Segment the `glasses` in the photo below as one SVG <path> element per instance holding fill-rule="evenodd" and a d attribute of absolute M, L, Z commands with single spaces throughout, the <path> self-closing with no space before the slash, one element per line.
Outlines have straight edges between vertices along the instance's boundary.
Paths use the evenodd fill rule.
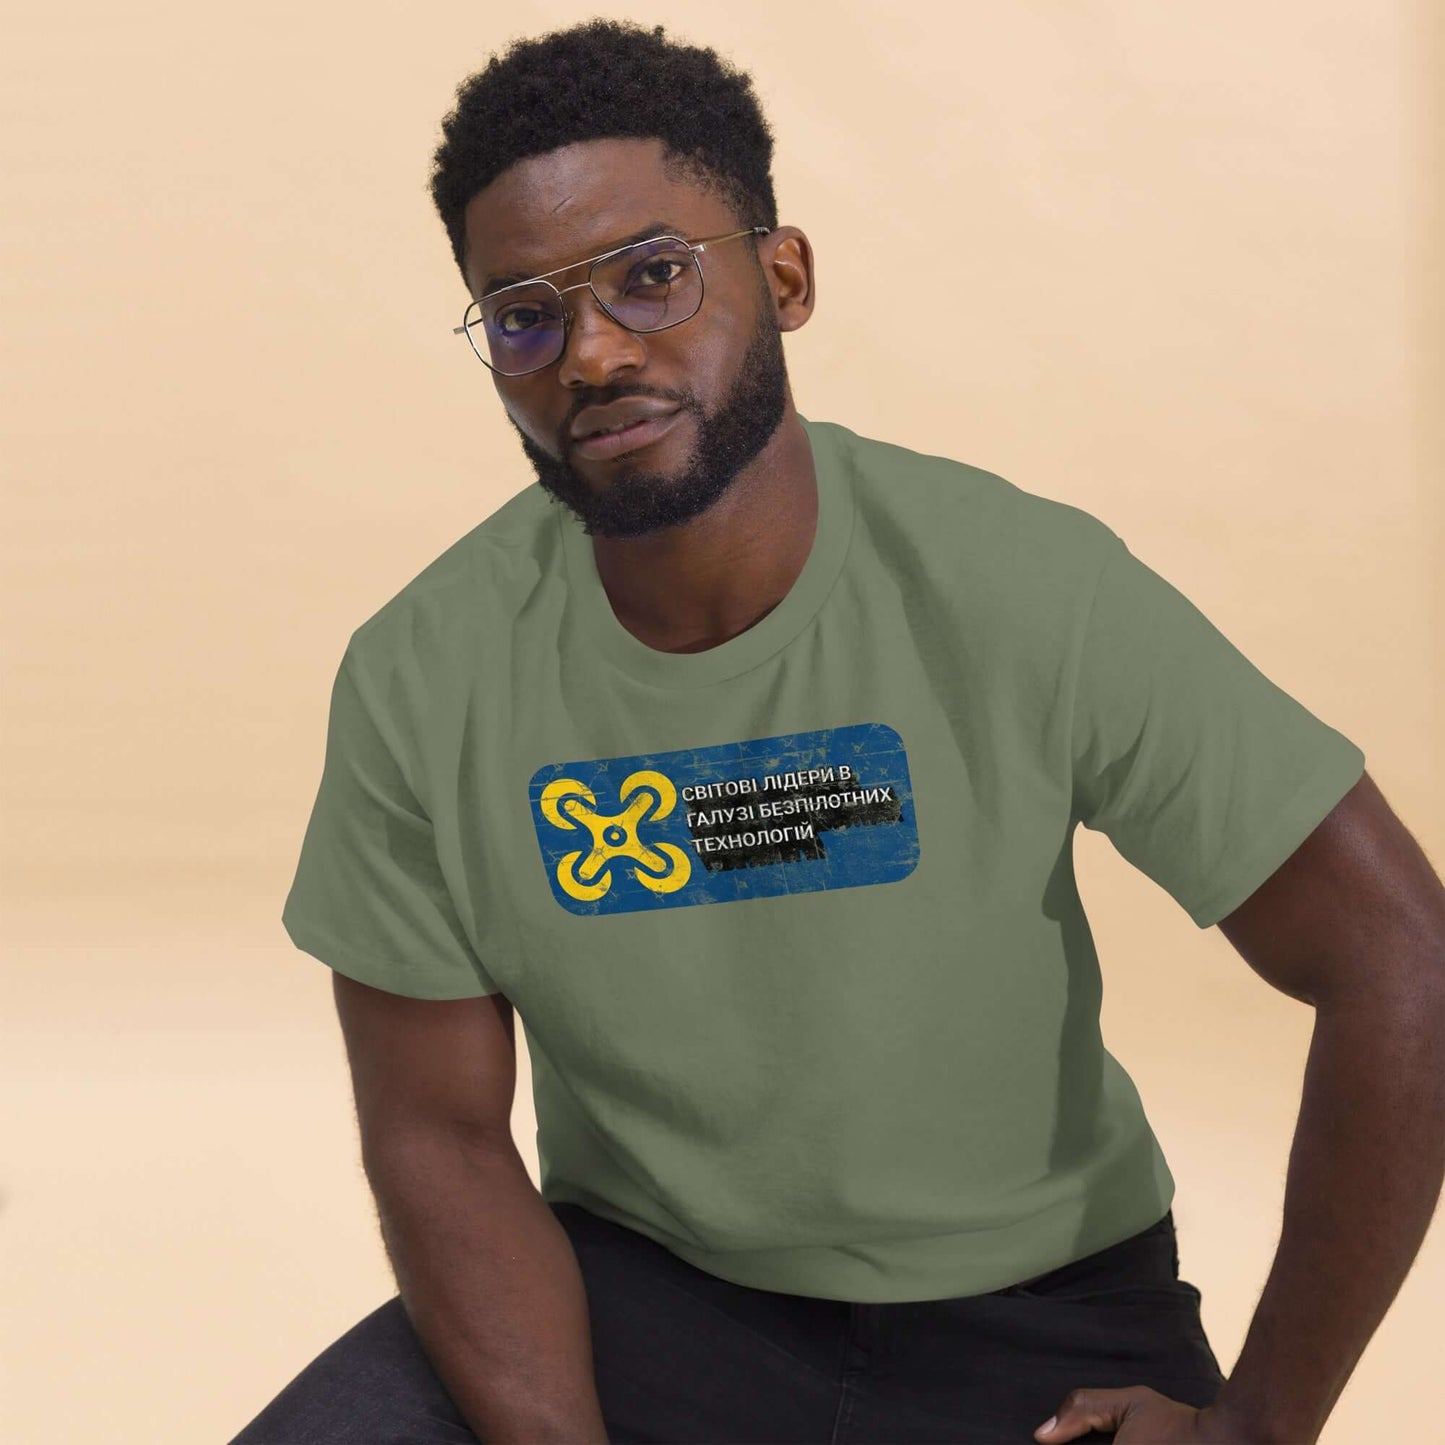
<path fill-rule="evenodd" d="M 590 260 L 587 281 L 559 289 L 546 279 L 574 268 L 565 267 L 530 280 L 503 287 L 471 302 L 455 334 L 465 334 L 478 358 L 493 371 L 504 376 L 523 376 L 548 366 L 563 354 L 573 315 L 561 300 L 566 291 L 589 287 L 602 310 L 631 332 L 648 333 L 667 329 L 691 318 L 701 307 L 704 292 L 703 275 L 696 255 L 708 247 L 742 236 L 769 234 L 770 228 L 760 225 L 688 243 L 677 236 L 654 237 L 615 249 Z"/>

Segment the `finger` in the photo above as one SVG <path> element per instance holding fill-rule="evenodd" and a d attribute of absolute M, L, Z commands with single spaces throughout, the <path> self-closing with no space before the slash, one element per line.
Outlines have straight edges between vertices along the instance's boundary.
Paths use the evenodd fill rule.
<path fill-rule="evenodd" d="M 1049 1445 L 1074 1439 L 1092 1429 L 1116 1430 L 1122 1422 L 1130 1407 L 1132 1391 L 1126 1390 L 1074 1389 L 1067 1394 L 1055 1415 L 1035 1429 L 1035 1439 Z"/>

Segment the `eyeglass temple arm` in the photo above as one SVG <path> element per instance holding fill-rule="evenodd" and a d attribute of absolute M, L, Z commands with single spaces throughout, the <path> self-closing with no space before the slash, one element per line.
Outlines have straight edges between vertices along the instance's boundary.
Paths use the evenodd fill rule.
<path fill-rule="evenodd" d="M 770 234 L 770 228 L 763 226 L 754 226 L 745 230 L 738 231 L 719 237 L 710 238 L 706 241 L 692 244 L 689 249 L 695 252 L 707 250 L 710 246 L 720 244 L 726 240 L 745 235 Z"/>

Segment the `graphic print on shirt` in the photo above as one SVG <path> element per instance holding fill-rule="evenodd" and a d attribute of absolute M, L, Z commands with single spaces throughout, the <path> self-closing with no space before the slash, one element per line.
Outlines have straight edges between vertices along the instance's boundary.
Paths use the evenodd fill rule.
<path fill-rule="evenodd" d="M 920 851 L 906 752 L 900 735 L 886 724 L 869 723 L 654 754 L 543 765 L 529 784 L 532 815 L 549 884 L 559 905 L 583 915 L 703 904 L 899 881 L 915 869 Z"/>

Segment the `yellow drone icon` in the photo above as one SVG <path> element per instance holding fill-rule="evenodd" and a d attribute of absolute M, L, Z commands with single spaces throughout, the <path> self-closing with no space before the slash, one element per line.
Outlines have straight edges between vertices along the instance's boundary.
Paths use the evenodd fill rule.
<path fill-rule="evenodd" d="M 675 786 L 664 774 L 646 769 L 629 774 L 618 791 L 624 810 L 613 816 L 597 814 L 594 792 L 579 780 L 558 777 L 547 785 L 540 798 L 541 812 L 554 826 L 569 830 L 583 824 L 592 834 L 591 850 L 569 852 L 557 862 L 557 880 L 568 895 L 581 900 L 595 900 L 606 894 L 612 882 L 610 863 L 617 858 L 629 858 L 642 866 L 631 869 L 634 879 L 655 893 L 670 893 L 684 886 L 691 875 L 690 857 L 679 847 L 663 841 L 649 846 L 638 837 L 638 826 L 645 818 L 662 819 L 671 812 L 678 798 Z M 639 795 L 629 804 L 628 799 L 635 793 Z"/>

